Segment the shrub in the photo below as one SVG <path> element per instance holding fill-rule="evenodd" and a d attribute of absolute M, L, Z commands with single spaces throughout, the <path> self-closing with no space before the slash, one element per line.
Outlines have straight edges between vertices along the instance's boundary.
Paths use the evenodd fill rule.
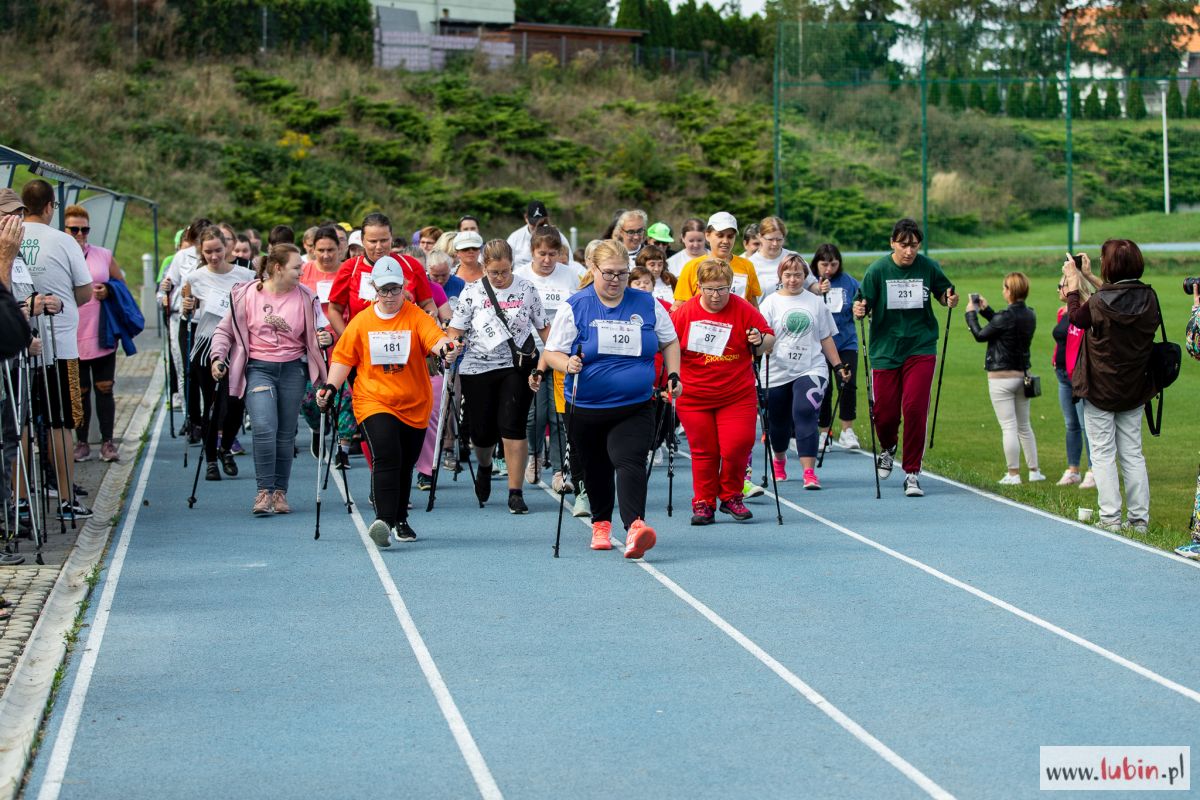
<path fill-rule="evenodd" d="M 1040 85 L 1036 80 L 1029 84 L 1024 100 L 1024 115 L 1029 118 L 1035 119 L 1043 117 L 1043 93 Z"/>
<path fill-rule="evenodd" d="M 1168 89 L 1166 111 L 1168 118 L 1173 119 L 1180 119 L 1184 117 L 1184 108 L 1178 80 L 1170 80 Z"/>
<path fill-rule="evenodd" d="M 984 101 L 983 107 L 985 112 L 991 115 L 999 115 L 1002 107 L 999 87 L 997 83 L 991 83 L 988 88 Z"/>
<path fill-rule="evenodd" d="M 1098 120 L 1104 118 L 1104 112 L 1099 95 L 1100 95 L 1100 89 L 1098 85 L 1093 85 L 1084 104 L 1083 111 L 1083 116 L 1089 120 Z"/>
<path fill-rule="evenodd" d="M 1185 110 L 1187 118 L 1200 118 L 1200 83 L 1194 78 L 1190 84 Z"/>
<path fill-rule="evenodd" d="M 967 101 L 967 106 L 972 109 L 979 110 L 985 110 L 985 101 L 982 86 L 978 81 L 972 81 L 968 92 Z"/>
<path fill-rule="evenodd" d="M 1106 93 L 1103 110 L 1103 117 L 1109 119 L 1117 119 L 1121 117 L 1121 106 L 1119 96 L 1119 88 L 1117 83 L 1114 82 L 1109 85 L 1108 92 Z"/>
<path fill-rule="evenodd" d="M 1008 117 L 1013 118 L 1017 118 L 1024 115 L 1024 109 L 1023 84 L 1019 81 L 1014 81 L 1008 85 L 1006 97 L 1005 112 Z"/>
<path fill-rule="evenodd" d="M 1052 79 L 1046 82 L 1043 105 L 1043 118 L 1056 119 L 1062 116 L 1063 108 L 1059 92 L 1058 82 Z"/>
<path fill-rule="evenodd" d="M 1141 81 L 1135 77 L 1129 83 L 1129 89 L 1126 102 L 1126 113 L 1128 118 L 1138 120 L 1145 119 L 1147 115 L 1147 111 L 1141 88 Z"/>

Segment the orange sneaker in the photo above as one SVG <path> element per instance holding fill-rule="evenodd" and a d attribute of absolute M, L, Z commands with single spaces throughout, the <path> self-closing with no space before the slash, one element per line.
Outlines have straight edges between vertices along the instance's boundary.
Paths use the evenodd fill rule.
<path fill-rule="evenodd" d="M 643 520 L 639 519 L 631 525 L 626 538 L 627 544 L 624 557 L 630 559 L 642 558 L 646 551 L 653 548 L 656 543 L 656 535 L 655 530 L 647 525 Z"/>
<path fill-rule="evenodd" d="M 596 550 L 612 550 L 611 533 L 611 522 L 594 522 L 592 525 L 592 536 L 591 549 Z"/>

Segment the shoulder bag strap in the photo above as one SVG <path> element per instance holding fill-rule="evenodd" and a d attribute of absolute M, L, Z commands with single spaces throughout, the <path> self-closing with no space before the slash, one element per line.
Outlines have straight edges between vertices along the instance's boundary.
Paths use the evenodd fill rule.
<path fill-rule="evenodd" d="M 514 367 L 519 367 L 520 360 L 520 356 L 515 343 L 515 339 L 506 317 L 499 303 L 488 278 L 485 275 L 481 280 L 483 286 L 488 297 L 493 304 L 493 308 L 505 329 L 509 333 L 508 344 L 513 361 Z"/>

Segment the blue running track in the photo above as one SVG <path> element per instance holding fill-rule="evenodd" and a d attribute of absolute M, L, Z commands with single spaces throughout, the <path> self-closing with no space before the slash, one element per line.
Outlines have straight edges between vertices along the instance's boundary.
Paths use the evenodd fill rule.
<path fill-rule="evenodd" d="M 826 458 L 820 492 L 805 492 L 796 480 L 780 484 L 784 525 L 777 525 L 772 495 L 751 500 L 754 521 L 690 528 L 690 463 L 677 459 L 673 517 L 668 519 L 666 467 L 653 468 L 648 515 L 660 541 L 641 563 L 589 549 L 589 528 L 566 514 L 561 559 L 551 558 L 557 506 L 546 488 L 525 487 L 531 515 L 509 516 L 500 479 L 486 510 L 478 509 L 466 472 L 456 483 L 443 471 L 435 513 L 423 512 L 427 494 L 414 491 L 416 543 L 377 549 L 366 536 L 368 472 L 360 459 L 348 475 L 357 515 L 348 514 L 332 478 L 323 500 L 320 541 L 313 541 L 315 470 L 304 430 L 289 497 L 295 514 L 253 519 L 253 463 L 239 458 L 242 477 L 200 484 L 195 509 L 186 508 L 193 470 L 182 468 L 183 442 L 168 438 L 160 413 L 25 792 L 30 800 L 168 798 L 1018 798 L 1038 796 L 1041 745 L 1185 745 L 1200 753 L 1200 649 L 1189 621 L 1200 593 L 1200 566 L 926 475 L 924 499 L 904 498 L 897 472 L 876 501 L 869 457 L 836 449 Z"/>

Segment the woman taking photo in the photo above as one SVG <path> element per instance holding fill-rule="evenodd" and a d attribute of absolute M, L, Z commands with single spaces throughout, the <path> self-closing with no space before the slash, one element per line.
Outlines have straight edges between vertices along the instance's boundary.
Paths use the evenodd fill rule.
<path fill-rule="evenodd" d="M 837 325 L 834 343 L 840 362 L 848 367 L 850 378 L 841 387 L 838 413 L 841 429 L 837 444 L 846 449 L 858 449 L 861 445 L 853 429 L 856 416 L 858 357 L 859 344 L 852 309 L 852 302 L 859 290 L 859 282 L 842 268 L 842 255 L 835 245 L 827 243 L 819 246 L 812 259 L 819 279 L 818 285 L 806 284 L 806 288 L 820 292 Z M 819 424 L 822 430 L 829 429 L 832 436 L 833 393 L 827 392 L 822 403 Z M 830 360 L 829 367 L 831 373 L 836 362 Z"/>
<path fill-rule="evenodd" d="M 761 313 L 742 298 L 731 295 L 734 271 L 720 258 L 707 258 L 694 267 L 699 292 L 671 314 L 681 345 L 681 375 L 687 390 L 676 406 L 691 449 L 693 485 L 692 525 L 712 525 L 718 500 L 720 511 L 742 521 L 753 517 L 743 502 L 743 485 L 756 433 L 757 399 L 753 369 L 754 354 L 769 352 L 775 340 L 774 333 Z"/>
<path fill-rule="evenodd" d="M 528 455 L 527 418 L 533 395 L 527 378 L 537 363 L 537 350 L 530 338 L 535 334 L 545 341 L 548 331 L 540 293 L 530 281 L 513 275 L 511 249 L 505 240 L 495 239 L 482 248 L 483 278 L 467 286 L 461 294 L 446 334 L 454 341 L 466 335 L 464 356 L 459 367 L 463 397 L 470 414 L 470 437 L 478 463 L 474 490 L 481 506 L 490 498 L 492 451 L 498 440 L 502 441 L 508 477 L 508 508 L 512 514 L 528 513 L 521 486 Z"/>
<path fill-rule="evenodd" d="M 1030 366 L 1030 346 L 1036 326 L 1035 312 L 1025 304 L 1029 289 L 1029 281 L 1023 273 L 1013 272 L 1005 277 L 1002 284 L 1002 294 L 1009 307 L 995 313 L 982 295 L 971 294 L 965 315 L 966 323 L 976 341 L 987 343 L 985 360 L 990 398 L 1002 431 L 1003 447 L 1008 469 L 1007 474 L 997 482 L 1002 485 L 1019 485 L 1021 481 L 1019 467 L 1022 450 L 1029 470 L 1028 480 L 1032 483 L 1047 480 L 1039 470 L 1036 442 L 1029 415 L 1030 398 L 1025 395 L 1024 380 Z M 980 328 L 978 318 L 981 314 L 988 323 Z"/>
<path fill-rule="evenodd" d="M 231 292 L 236 285 L 254 280 L 254 274 L 247 268 L 235 266 L 226 260 L 226 243 L 220 229 L 211 225 L 200 232 L 197 242 L 203 265 L 187 275 L 182 291 L 181 312 L 192 329 L 191 380 L 198 387 L 206 424 L 203 443 L 207 465 L 205 479 L 211 481 L 221 481 L 221 468 L 230 478 L 239 474 L 236 462 L 227 445 L 218 450 L 217 444 L 218 432 L 223 444 L 232 442 L 243 421 L 244 406 L 240 396 L 230 392 L 228 383 L 214 379 L 210 367 L 210 351 L 218 326 L 229 313 Z"/>
<path fill-rule="evenodd" d="M 1052 359 L 1058 384 L 1058 397 L 1065 424 L 1065 442 L 1067 458 L 1067 468 L 1056 485 L 1063 486 L 1078 485 L 1080 489 L 1092 489 L 1096 486 L 1092 470 L 1088 469 L 1081 475 L 1080 468 L 1086 454 L 1087 444 L 1081 399 L 1075 397 L 1071 381 L 1082 343 L 1084 332 L 1071 324 L 1066 303 L 1067 299 L 1064 282 L 1060 279 L 1058 286 L 1059 299 L 1063 304 L 1058 311 L 1057 323 L 1052 333 L 1056 345 Z M 1092 276 L 1089 269 L 1079 287 L 1082 302 L 1086 302 L 1095 287 L 1100 281 Z"/>
<path fill-rule="evenodd" d="M 393 534 L 397 542 L 413 542 L 417 537 L 407 520 L 413 470 L 421 452 L 434 401 L 425 358 L 431 354 L 442 357 L 454 347 L 432 318 L 405 297 L 405 275 L 398 260 L 386 255 L 375 263 L 370 277 L 377 301 L 349 323 L 332 354 L 328 383 L 318 392 L 317 403 L 324 409 L 331 406 L 338 388 L 355 368 L 356 374 L 353 396 L 354 415 L 362 426 L 373 456 L 371 480 L 376 516 L 367 533 L 379 547 L 389 547 Z"/>
<path fill-rule="evenodd" d="M 622 523 L 627 532 L 625 558 L 639 558 L 656 543 L 656 532 L 645 523 L 646 461 L 655 433 L 651 400 L 655 386 L 655 356 L 661 351 L 670 377 L 670 389 L 677 398 L 682 390 L 678 374 L 680 358 L 676 332 L 666 311 L 649 293 L 627 288 L 630 273 L 628 251 L 618 241 L 606 240 L 597 245 L 591 255 L 593 283 L 573 296 L 557 314 L 543 356 L 552 368 L 567 373 L 566 398 L 571 406 L 571 453 L 581 460 L 591 498 L 592 550 L 611 550 L 611 524 L 614 505 L 619 500 Z"/>
<path fill-rule="evenodd" d="M 1084 343 L 1071 379 L 1076 396 L 1083 397 L 1085 422 L 1091 460 L 1097 486 L 1101 528 L 1115 532 L 1121 528 L 1121 477 L 1125 487 L 1126 524 L 1136 533 L 1145 533 L 1149 522 L 1150 488 L 1141 442 L 1143 406 L 1158 392 L 1148 371 L 1151 350 L 1162 316 L 1154 290 L 1140 281 L 1144 268 L 1143 254 L 1132 240 L 1108 239 L 1101 248 L 1101 285 L 1084 303 L 1080 288 L 1084 277 L 1069 254 L 1062 268 L 1071 324 L 1084 331 Z M 1090 260 L 1085 253 L 1081 257 L 1084 267 L 1090 270 Z"/>
<path fill-rule="evenodd" d="M 291 512 L 286 498 L 293 460 L 299 409 L 307 380 L 318 386 L 326 383 L 326 366 L 321 348 L 332 344 L 332 335 L 321 327 L 320 299 L 299 281 L 302 265 L 299 248 L 287 243 L 273 245 L 263 258 L 260 279 L 235 286 L 229 299 L 230 308 L 214 334 L 211 352 L 211 377 L 219 381 L 226 376 L 229 396 L 244 401 L 252 426 L 257 492 L 252 508 L 253 515 Z"/>
<path fill-rule="evenodd" d="M 773 280 L 780 288 L 765 300 L 760 310 L 768 326 L 776 332 L 775 345 L 760 367 L 762 385 L 767 388 L 769 436 L 773 453 L 773 469 L 776 480 L 786 480 L 786 456 L 790 438 L 795 436 L 805 490 L 819 490 L 821 486 L 815 471 L 820 435 L 818 420 L 823 398 L 829 394 L 828 364 L 832 364 L 839 380 L 845 381 L 849 376 L 849 367 L 841 363 L 834 341 L 837 330 L 832 313 L 820 296 L 803 289 L 810 270 L 799 255 L 790 254 L 779 263 L 777 276 Z"/>

